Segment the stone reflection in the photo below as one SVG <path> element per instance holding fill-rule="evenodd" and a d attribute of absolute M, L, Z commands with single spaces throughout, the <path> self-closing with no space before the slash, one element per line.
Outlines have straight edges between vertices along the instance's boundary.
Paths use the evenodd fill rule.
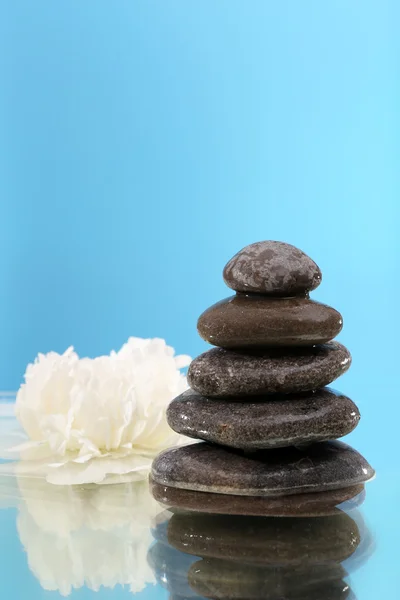
<path fill-rule="evenodd" d="M 75 589 L 86 587 L 97 592 L 101 587 L 113 588 L 117 585 L 127 586 L 132 593 L 140 592 L 148 583 L 155 583 L 155 578 L 147 560 L 147 554 L 152 542 L 151 525 L 160 508 L 149 492 L 147 481 L 109 485 L 75 486 L 54 486 L 41 479 L 27 478 L 14 479 L 10 477 L 7 491 L 4 482 L 1 487 L 2 497 L 9 497 L 8 506 L 13 498 L 18 507 L 17 527 L 20 540 L 26 552 L 30 569 L 45 590 L 53 590 L 66 597 Z"/>
<path fill-rule="evenodd" d="M 159 583 L 169 591 L 172 598 L 186 598 L 201 597 L 222 600 L 261 599 L 286 600 L 336 600 L 354 597 L 348 575 L 369 557 L 373 549 L 372 539 L 359 511 L 354 510 L 349 514 L 339 511 L 333 515 L 320 517 L 256 517 L 194 513 L 164 513 L 164 520 L 159 520 L 153 531 L 156 542 L 149 551 L 148 559 Z"/>

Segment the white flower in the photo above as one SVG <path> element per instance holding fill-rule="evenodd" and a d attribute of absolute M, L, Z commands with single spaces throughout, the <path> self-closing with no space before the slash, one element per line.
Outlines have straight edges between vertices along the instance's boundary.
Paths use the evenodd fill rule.
<path fill-rule="evenodd" d="M 123 467 L 121 474 L 147 471 L 154 456 L 161 450 L 182 443 L 184 439 L 170 429 L 166 420 L 166 408 L 172 399 L 187 389 L 186 376 L 179 370 L 190 363 L 189 356 L 174 356 L 174 350 L 161 339 L 130 338 L 120 350 L 109 355 L 92 359 L 86 358 L 80 359 L 71 347 L 63 355 L 53 352 L 40 356 L 26 369 L 25 380 L 17 395 L 15 414 L 30 440 L 13 449 L 19 451 L 22 459 L 41 461 L 50 461 L 49 467 L 63 469 L 68 463 L 68 477 L 75 472 L 78 478 L 72 481 L 54 480 L 54 483 L 78 483 L 101 481 L 105 475 L 98 470 L 99 458 L 108 472 L 115 473 L 110 458 L 127 459 L 117 463 Z M 71 471 L 71 461 L 76 466 Z"/>
<path fill-rule="evenodd" d="M 89 488 L 49 485 L 44 480 L 21 477 L 18 481 L 21 497 L 17 525 L 20 539 L 26 551 L 29 567 L 45 590 L 55 590 L 65 597 L 74 590 L 85 586 L 97 592 L 101 587 L 113 588 L 117 585 L 127 585 L 132 592 L 140 592 L 147 584 L 155 583 L 154 575 L 147 563 L 147 552 L 152 542 L 151 525 L 155 517 L 162 510 L 149 493 L 148 485 L 146 481 L 117 485 L 93 486 Z"/>

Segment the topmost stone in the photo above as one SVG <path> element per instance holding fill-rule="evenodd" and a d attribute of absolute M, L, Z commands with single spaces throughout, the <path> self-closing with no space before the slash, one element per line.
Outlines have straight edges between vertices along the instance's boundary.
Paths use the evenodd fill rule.
<path fill-rule="evenodd" d="M 226 265 L 223 272 L 224 281 L 229 287 L 238 292 L 267 294 L 278 296 L 291 296 L 306 293 L 314 289 L 320 284 L 322 276 L 321 271 L 314 261 L 298 248 L 286 243 L 275 241 L 264 241 L 248 245 L 236 254 Z"/>

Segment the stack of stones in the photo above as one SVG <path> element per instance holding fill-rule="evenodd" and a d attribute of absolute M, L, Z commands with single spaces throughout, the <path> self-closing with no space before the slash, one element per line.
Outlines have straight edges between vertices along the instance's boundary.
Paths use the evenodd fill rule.
<path fill-rule="evenodd" d="M 154 497 L 167 505 L 208 512 L 256 515 L 330 515 L 337 505 L 360 495 L 366 482 L 374 476 L 374 471 L 365 459 L 353 448 L 336 440 L 352 431 L 359 422 L 360 414 L 355 404 L 345 395 L 326 387 L 350 367 L 351 355 L 342 344 L 332 341 L 342 329 L 342 317 L 335 309 L 310 299 L 309 294 L 321 282 L 321 270 L 303 251 L 285 243 L 266 241 L 246 246 L 230 260 L 224 270 L 224 281 L 237 293 L 206 310 L 199 318 L 198 330 L 202 338 L 217 347 L 197 357 L 190 366 L 188 374 L 190 389 L 171 402 L 167 412 L 168 422 L 175 431 L 203 442 L 165 451 L 156 458 L 152 467 L 151 480 Z"/>

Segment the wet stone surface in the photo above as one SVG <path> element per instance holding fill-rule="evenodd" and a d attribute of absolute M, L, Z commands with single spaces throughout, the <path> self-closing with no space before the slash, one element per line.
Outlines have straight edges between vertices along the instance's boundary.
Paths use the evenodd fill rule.
<path fill-rule="evenodd" d="M 216 346 L 227 348 L 238 348 L 300 346 L 309 346 L 328 342 L 338 335 L 342 328 L 343 322 L 342 317 L 338 311 L 333 308 L 305 297 L 285 299 L 254 295 L 237 294 L 221 301 L 207 309 L 200 317 L 197 325 L 200 336 L 206 341 Z"/>
<path fill-rule="evenodd" d="M 309 348 L 274 349 L 257 351 L 237 351 L 215 348 L 202 354 L 192 361 L 188 371 L 188 380 L 190 387 L 205 396 L 215 397 L 248 396 L 279 393 L 284 394 L 315 390 L 331 383 L 348 369 L 351 363 L 351 355 L 345 347 L 337 342 L 331 342 L 326 344 Z"/>
<path fill-rule="evenodd" d="M 151 477 L 157 484 L 189 490 L 244 496 L 282 496 L 294 494 L 318 492 L 345 488 L 364 483 L 374 476 L 374 471 L 365 459 L 355 450 L 342 442 L 333 441 L 313 444 L 299 448 L 291 447 L 272 450 L 262 450 L 246 453 L 242 451 L 202 442 L 165 451 L 156 458 L 152 466 Z"/>
<path fill-rule="evenodd" d="M 177 432 L 192 438 L 200 439 L 235 448 L 252 449 L 274 448 L 339 438 L 351 432 L 359 422 L 360 415 L 356 405 L 347 397 L 328 388 L 323 388 L 315 392 L 308 392 L 296 395 L 255 397 L 250 400 L 239 398 L 229 398 L 225 399 L 207 398 L 190 389 L 172 401 L 167 410 L 168 425 Z"/>
<path fill-rule="evenodd" d="M 264 241 L 251 244 L 239 251 L 226 265 L 223 272 L 224 282 L 235 291 L 257 293 L 284 296 L 296 295 L 313 290 L 320 284 L 322 276 L 320 269 L 312 259 L 299 249 L 287 243 L 276 241 Z"/>

